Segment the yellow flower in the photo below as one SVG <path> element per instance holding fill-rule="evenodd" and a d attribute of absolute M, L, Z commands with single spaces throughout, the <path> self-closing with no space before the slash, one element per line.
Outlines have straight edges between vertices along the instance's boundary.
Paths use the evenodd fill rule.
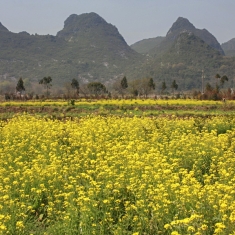
<path fill-rule="evenodd" d="M 164 227 L 166 229 L 170 229 L 171 227 L 171 225 L 169 224 L 165 224 Z"/>
<path fill-rule="evenodd" d="M 189 226 L 187 229 L 188 232 L 195 232 L 195 228 L 193 226 Z"/>
<path fill-rule="evenodd" d="M 181 234 L 176 231 L 174 231 L 170 233 L 172 234 L 170 235 L 179 235 Z"/>
<path fill-rule="evenodd" d="M 20 229 L 24 228 L 24 224 L 23 221 L 17 221 L 16 224 L 16 228 Z"/>

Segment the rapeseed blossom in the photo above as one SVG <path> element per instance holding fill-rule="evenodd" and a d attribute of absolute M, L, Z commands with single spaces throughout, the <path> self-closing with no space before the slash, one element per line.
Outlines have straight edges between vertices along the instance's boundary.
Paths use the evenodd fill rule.
<path fill-rule="evenodd" d="M 235 234 L 235 192 L 234 188 L 235 176 L 235 119 L 221 116 L 208 119 L 167 117 L 153 118 L 146 117 L 88 116 L 78 119 L 61 121 L 27 115 L 20 115 L 0 124 L 0 234 L 159 234 Z"/>

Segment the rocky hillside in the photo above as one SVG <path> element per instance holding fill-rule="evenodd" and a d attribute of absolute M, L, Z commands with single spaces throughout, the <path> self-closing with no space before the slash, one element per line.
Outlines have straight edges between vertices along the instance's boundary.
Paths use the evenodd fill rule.
<path fill-rule="evenodd" d="M 165 81 L 169 91 L 171 86 L 172 81 L 175 80 L 179 86 L 178 91 L 195 90 L 201 90 L 202 86 L 202 70 L 205 77 L 204 82 L 204 86 L 208 83 L 215 87 L 215 73 L 226 74 L 229 78 L 229 82 L 225 83 L 225 87 L 233 87 L 233 78 L 235 74 L 235 57 L 229 58 L 224 56 L 217 50 L 206 43 L 200 38 L 191 32 L 185 31 L 178 35 L 171 44 L 164 44 L 165 48 L 163 46 L 161 56 L 157 55 L 148 58 L 148 60 L 142 68 L 142 76 L 152 77 L 156 83 L 157 93 L 160 92 L 162 82 Z"/>
<path fill-rule="evenodd" d="M 165 37 L 162 37 L 160 36 L 158 37 L 146 39 L 144 39 L 135 43 L 129 46 L 131 47 L 131 48 L 139 53 L 144 54 L 148 54 L 150 51 L 151 50 L 156 47 L 163 41 Z"/>
<path fill-rule="evenodd" d="M 28 78 L 30 82 L 36 82 L 44 76 L 51 76 L 53 80 L 53 86 L 61 86 L 65 83 L 70 81 L 74 78 L 78 78 L 83 83 L 96 80 L 107 83 L 124 74 L 126 69 L 134 68 L 143 60 L 142 56 L 130 48 L 118 31 L 116 27 L 108 23 L 96 13 L 88 13 L 80 15 L 72 15 L 67 18 L 64 23 L 64 28 L 58 32 L 56 36 L 46 35 L 30 35 L 26 32 L 18 33 L 13 33 L 9 31 L 1 23 L 0 28 L 0 84 L 5 84 L 8 82 L 15 82 L 19 77 Z"/>
<path fill-rule="evenodd" d="M 224 52 L 217 40 L 208 30 L 204 29 L 197 29 L 188 19 L 181 17 L 179 17 L 173 24 L 171 28 L 168 31 L 166 37 L 158 37 L 154 39 L 145 39 L 134 44 L 131 47 L 138 52 L 143 53 L 148 53 L 153 56 L 159 56 L 165 53 L 171 47 L 178 35 L 184 32 L 190 32 L 202 39 L 203 41 L 213 48 L 214 48 L 219 51 L 221 55 L 224 55 Z"/>
<path fill-rule="evenodd" d="M 221 44 L 221 46 L 224 51 L 226 56 L 235 56 L 235 38 L 232 39 L 225 43 Z"/>
<path fill-rule="evenodd" d="M 220 53 L 220 54 L 224 55 L 223 49 L 221 47 L 218 41 L 217 40 L 208 30 L 204 29 L 198 29 L 191 23 L 190 23 L 188 19 L 181 17 L 179 17 L 169 30 L 166 36 L 166 40 L 170 41 L 174 41 L 177 36 L 181 33 L 184 32 L 188 32 L 192 33 L 203 40 L 203 41 L 211 47 L 219 51 Z"/>
<path fill-rule="evenodd" d="M 222 75 L 226 74 L 229 78 L 229 82 L 225 84 L 228 87 L 233 87 L 233 79 L 235 76 L 235 57 L 224 56 L 223 48 L 227 54 L 233 52 L 234 48 L 234 41 L 229 42 L 221 46 L 213 35 L 206 29 L 199 30 L 185 18 L 179 17 L 169 30 L 166 36 L 143 40 L 129 47 L 117 28 L 95 13 L 86 13 L 81 15 L 72 14 L 64 21 L 64 28 L 58 32 L 56 36 L 48 35 L 31 35 L 26 32 L 17 33 L 13 33 L 0 23 L 0 94 L 9 91 L 14 91 L 18 78 L 23 77 L 27 91 L 37 92 L 42 86 L 37 84 L 39 80 L 46 76 L 51 76 L 53 81 L 53 88 L 57 88 L 58 92 L 63 91 L 65 86 L 69 86 L 72 79 L 77 78 L 80 84 L 95 81 L 103 82 L 107 87 L 111 87 L 115 80 L 125 75 L 129 81 L 140 78 L 152 77 L 156 85 L 156 92 L 159 92 L 161 84 L 164 80 L 169 88 L 172 81 L 176 80 L 179 86 L 179 91 L 201 89 L 201 82 L 202 70 L 204 71 L 205 79 L 205 83 L 210 82 L 212 86 L 215 83 L 214 76 L 218 73 Z"/>
<path fill-rule="evenodd" d="M 172 81 L 176 80 L 179 86 L 179 91 L 191 90 L 196 89 L 201 90 L 202 84 L 201 85 L 202 70 L 205 77 L 205 84 L 209 82 L 212 86 L 215 85 L 215 74 L 219 73 L 224 75 L 225 73 L 230 79 L 224 86 L 230 87 L 234 87 L 233 80 L 235 73 L 235 58 L 224 57 L 224 52 L 217 40 L 208 30 L 204 29 L 201 30 L 197 28 L 185 18 L 179 17 L 169 30 L 166 36 L 162 37 L 162 41 L 156 44 L 156 46 L 148 51 L 148 61 L 141 68 L 142 73 L 141 76 L 147 76 L 153 78 L 159 93 L 159 91 L 163 80 L 167 83 L 168 88 L 170 88 Z M 149 40 L 142 40 L 142 41 L 135 43 L 133 48 L 137 51 L 148 47 Z M 223 48 L 233 49 L 232 43 L 223 46 Z"/>

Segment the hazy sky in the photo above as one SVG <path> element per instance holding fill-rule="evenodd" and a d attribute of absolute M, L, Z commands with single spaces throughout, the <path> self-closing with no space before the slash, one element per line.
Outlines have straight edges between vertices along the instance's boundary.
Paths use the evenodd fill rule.
<path fill-rule="evenodd" d="M 72 14 L 78 14 L 93 12 L 97 13 L 108 22 L 116 26 L 121 34 L 129 45 L 146 38 L 161 36 L 165 36 L 169 29 L 179 16 L 187 18 L 196 28 L 202 29 L 204 28 L 214 35 L 220 43 L 226 42 L 235 37 L 235 0 L 0 0 L 0 22 L 9 30 L 16 33 L 26 31 L 31 34 L 38 34 L 42 35 L 49 34 L 54 35 L 63 28 L 65 20 Z"/>

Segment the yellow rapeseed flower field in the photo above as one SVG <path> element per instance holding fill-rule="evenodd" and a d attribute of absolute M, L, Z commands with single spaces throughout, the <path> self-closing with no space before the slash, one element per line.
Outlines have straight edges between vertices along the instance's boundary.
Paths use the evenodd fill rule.
<path fill-rule="evenodd" d="M 77 119 L 60 121 L 25 114 L 16 116 L 8 121 L 0 122 L 0 234 L 70 234 L 138 235 L 175 234 L 226 235 L 235 234 L 235 119 L 231 117 L 191 118 L 164 117 L 154 118 L 147 117 L 89 116 Z"/>
<path fill-rule="evenodd" d="M 207 100 L 203 100 L 181 99 L 172 99 L 168 100 L 160 99 L 97 99 L 99 100 L 93 99 L 77 99 L 79 100 L 75 100 L 75 104 L 78 105 L 92 105 L 96 104 L 101 105 L 136 105 L 134 104 L 141 105 L 188 105 L 192 106 L 207 105 L 218 105 L 222 106 L 224 103 L 220 101 Z M 0 106 L 50 106 L 65 106 L 68 104 L 68 100 L 43 100 L 45 101 L 39 100 L 32 100 L 34 101 L 28 100 L 30 101 L 14 101 L 2 102 L 1 101 Z M 231 100 L 226 102 L 229 104 L 234 105 L 235 101 Z"/>

